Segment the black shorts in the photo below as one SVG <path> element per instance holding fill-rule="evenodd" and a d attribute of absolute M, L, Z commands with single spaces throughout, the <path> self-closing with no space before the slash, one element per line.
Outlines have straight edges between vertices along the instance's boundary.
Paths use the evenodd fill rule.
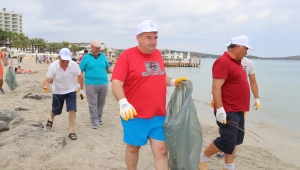
<path fill-rule="evenodd" d="M 244 116 L 244 112 L 226 112 L 227 116 L 227 124 L 221 124 L 221 123 L 217 121 L 217 125 L 220 127 L 219 134 L 220 132 L 220 137 L 216 138 L 214 141 L 215 146 L 223 152 L 227 154 L 232 154 L 233 151 L 236 145 L 239 145 L 243 143 L 244 135 L 244 131 L 240 130 L 241 129 L 245 130 L 244 129 L 245 121 Z M 213 113 L 216 115 L 216 112 Z"/>
<path fill-rule="evenodd" d="M 52 105 L 52 113 L 56 115 L 60 115 L 61 114 L 64 103 L 64 100 L 66 100 L 67 112 L 70 111 L 74 111 L 76 112 L 76 91 L 65 94 L 53 94 Z"/>

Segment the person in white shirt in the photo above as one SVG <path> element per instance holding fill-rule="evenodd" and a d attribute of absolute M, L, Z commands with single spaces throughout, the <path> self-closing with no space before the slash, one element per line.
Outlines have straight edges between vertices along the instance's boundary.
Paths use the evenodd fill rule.
<path fill-rule="evenodd" d="M 69 113 L 69 135 L 68 137 L 72 140 L 76 140 L 77 136 L 73 130 L 75 122 L 77 109 L 76 106 L 76 89 L 77 91 L 76 75 L 78 78 L 78 82 L 80 85 L 80 94 L 84 96 L 85 95 L 84 90 L 84 84 L 83 75 L 77 63 L 71 60 L 70 50 L 67 48 L 62 48 L 59 53 L 58 59 L 50 65 L 47 72 L 46 77 L 43 83 L 43 88 L 44 92 L 49 93 L 48 87 L 51 81 L 53 82 L 52 87 L 52 109 L 50 118 L 47 121 L 46 128 L 51 129 L 54 121 L 54 117 L 61 114 L 63 109 L 64 101 L 66 101 L 66 106 Z"/>
<path fill-rule="evenodd" d="M 258 87 L 255 74 L 255 67 L 253 61 L 245 57 L 241 60 L 243 67 L 247 75 L 248 75 L 251 89 L 252 92 L 255 100 L 254 107 L 257 110 L 261 108 L 261 105 L 259 99 Z"/>

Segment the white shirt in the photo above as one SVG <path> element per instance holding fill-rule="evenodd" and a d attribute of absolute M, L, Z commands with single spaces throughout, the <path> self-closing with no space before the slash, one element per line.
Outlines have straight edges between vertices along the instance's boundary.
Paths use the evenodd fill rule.
<path fill-rule="evenodd" d="M 71 60 L 70 60 L 67 68 L 65 71 L 60 67 L 59 60 L 55 60 L 49 67 L 46 76 L 48 78 L 53 79 L 52 89 L 52 93 L 55 94 L 65 94 L 76 91 L 77 87 L 76 78 L 77 75 L 78 77 L 81 73 L 81 71 L 77 63 Z"/>
<path fill-rule="evenodd" d="M 249 74 L 255 74 L 255 69 L 253 61 L 245 57 L 244 57 L 241 62 L 245 71 L 248 77 Z"/>

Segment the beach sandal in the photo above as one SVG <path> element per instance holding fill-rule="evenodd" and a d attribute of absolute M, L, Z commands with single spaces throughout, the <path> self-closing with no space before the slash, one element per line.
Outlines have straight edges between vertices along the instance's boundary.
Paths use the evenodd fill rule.
<path fill-rule="evenodd" d="M 75 133 L 71 133 L 67 136 L 72 140 L 76 140 L 77 138 L 77 137 Z"/>
<path fill-rule="evenodd" d="M 215 155 L 218 157 L 224 157 L 225 155 L 225 153 L 223 152 L 219 152 Z"/>
<path fill-rule="evenodd" d="M 52 128 L 53 122 L 49 121 L 49 118 L 47 121 L 46 127 L 47 129 L 51 129 Z"/>

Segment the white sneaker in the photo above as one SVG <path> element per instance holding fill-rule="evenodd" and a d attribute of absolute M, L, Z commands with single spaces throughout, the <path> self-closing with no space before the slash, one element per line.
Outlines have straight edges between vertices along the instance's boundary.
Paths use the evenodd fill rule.
<path fill-rule="evenodd" d="M 95 129 L 99 128 L 98 127 L 98 125 L 97 124 L 93 124 L 92 128 Z"/>

